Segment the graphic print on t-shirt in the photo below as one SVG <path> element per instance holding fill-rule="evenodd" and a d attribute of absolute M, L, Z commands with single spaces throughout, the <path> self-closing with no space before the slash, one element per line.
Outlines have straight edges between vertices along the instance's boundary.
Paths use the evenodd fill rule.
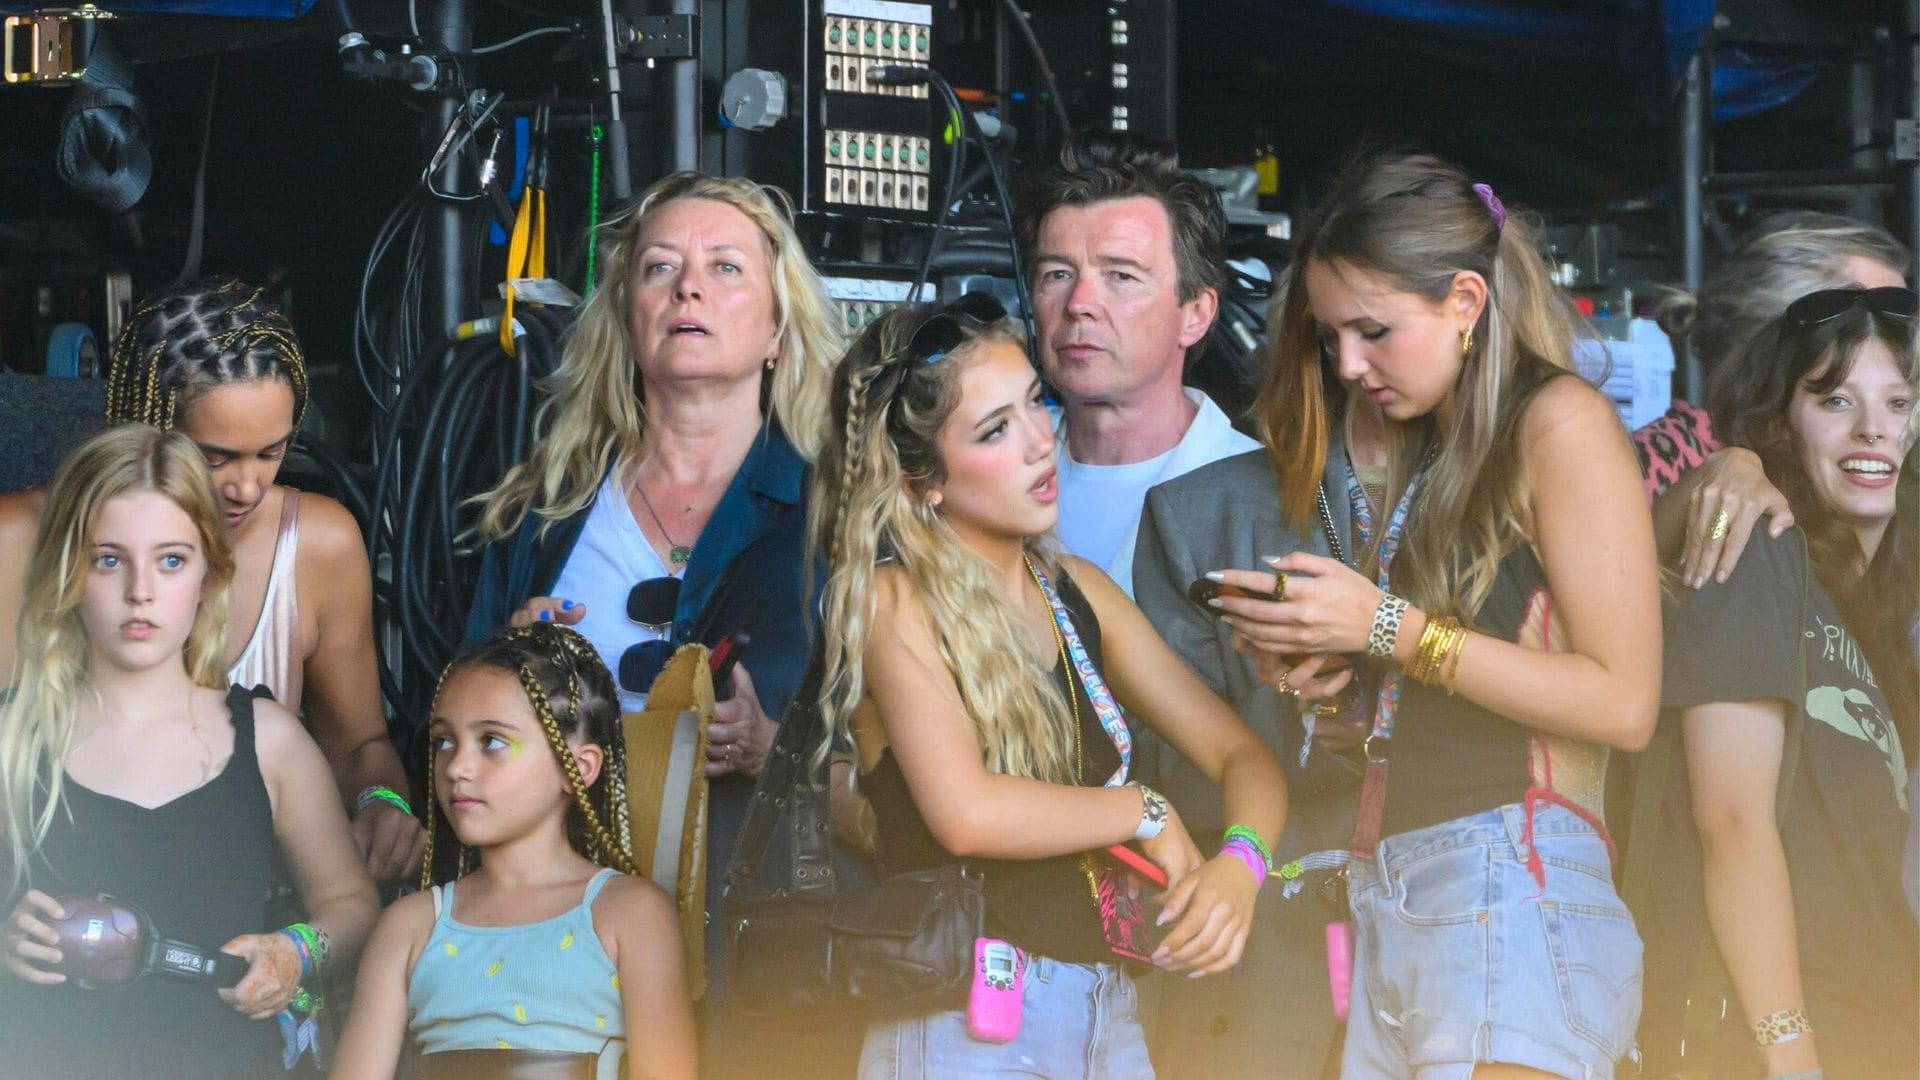
<path fill-rule="evenodd" d="M 1839 732 L 1878 748 L 1885 762 L 1897 802 L 1903 811 L 1911 811 L 1906 798 L 1907 772 L 1897 734 L 1872 698 L 1861 689 L 1827 685 L 1809 688 L 1805 702 L 1806 714 Z"/>
<path fill-rule="evenodd" d="M 1808 687 L 1804 703 L 1807 716 L 1842 734 L 1878 749 L 1901 810 L 1910 812 L 1906 797 L 1907 770 L 1897 731 L 1886 717 L 1883 699 L 1865 656 L 1849 631 L 1816 607 L 1810 614 L 1811 624 L 1803 631 L 1808 641 Z"/>

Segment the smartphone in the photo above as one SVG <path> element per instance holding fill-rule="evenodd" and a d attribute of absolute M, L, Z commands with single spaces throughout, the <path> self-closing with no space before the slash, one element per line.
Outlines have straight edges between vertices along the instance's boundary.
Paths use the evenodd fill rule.
<path fill-rule="evenodd" d="M 710 652 L 709 661 L 716 701 L 728 700 L 732 695 L 731 679 L 732 670 L 740 661 L 747 646 L 751 644 L 751 636 L 742 630 L 729 635 L 716 644 Z"/>
<path fill-rule="evenodd" d="M 1018 1037 L 1021 1027 L 1025 969 L 1017 950 L 1005 940 L 982 937 L 975 941 L 975 967 L 966 1013 L 969 1034 L 977 1040 L 994 1043 L 1007 1043 Z"/>
<path fill-rule="evenodd" d="M 1273 599 L 1269 595 L 1250 592 L 1240 587 L 1229 584 L 1213 581 L 1203 576 L 1192 582 L 1186 591 L 1189 599 L 1217 614 L 1218 610 L 1209 606 L 1209 600 L 1223 596 L 1237 598 L 1262 599 Z"/>

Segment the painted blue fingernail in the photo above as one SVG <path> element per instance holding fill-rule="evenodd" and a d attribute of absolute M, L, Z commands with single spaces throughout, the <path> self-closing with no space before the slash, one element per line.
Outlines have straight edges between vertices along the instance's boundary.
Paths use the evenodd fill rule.
<path fill-rule="evenodd" d="M 571 610 L 575 605 L 574 601 L 568 599 L 562 601 L 562 610 Z"/>
<path fill-rule="evenodd" d="M 552 614 L 550 610 L 542 609 L 539 614 L 539 618 L 542 620 L 549 620 L 552 618 Z"/>
<path fill-rule="evenodd" d="M 1204 576 L 1207 580 L 1215 582 L 1222 582 L 1225 580 L 1223 571 L 1209 571 Z"/>

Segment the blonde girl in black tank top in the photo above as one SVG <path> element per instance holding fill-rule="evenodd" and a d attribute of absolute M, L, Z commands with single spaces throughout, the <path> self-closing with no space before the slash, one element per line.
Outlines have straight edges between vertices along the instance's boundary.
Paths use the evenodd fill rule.
<path fill-rule="evenodd" d="M 21 1075 L 257 1076 L 279 1067 L 279 1016 L 303 988 L 317 995 L 327 966 L 349 967 L 378 909 L 373 887 L 360 865 L 318 748 L 288 711 L 226 686 L 221 666 L 230 558 L 209 477 L 197 449 L 184 436 L 128 424 L 94 437 L 75 451 L 56 478 L 32 553 L 11 695 L 0 711 L 0 789 L 8 842 L 4 859 L 10 913 L 3 936 L 6 976 L 0 979 L 0 1043 Z M 63 937 L 49 924 L 67 917 L 58 895 L 88 897 L 106 891 L 147 911 L 158 933 L 248 960 L 245 978 L 226 991 L 149 975 L 123 991 L 89 991 L 78 987 L 81 942 Z M 268 858 L 277 839 L 311 914 L 306 923 L 280 931 L 263 923 Z"/>

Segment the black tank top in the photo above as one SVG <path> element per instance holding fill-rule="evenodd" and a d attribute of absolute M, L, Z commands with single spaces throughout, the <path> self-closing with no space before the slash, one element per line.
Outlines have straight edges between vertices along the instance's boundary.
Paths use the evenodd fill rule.
<path fill-rule="evenodd" d="M 1528 741 L 1532 730 L 1436 686 L 1426 686 L 1407 678 L 1393 736 L 1382 836 L 1391 836 L 1522 801 L 1529 786 Z M 1508 641 L 1517 641 L 1528 617 L 1545 618 L 1550 606 L 1544 572 L 1531 548 L 1523 543 L 1501 561 L 1492 589 L 1473 622 L 1474 630 Z"/>
<path fill-rule="evenodd" d="M 133 902 L 149 915 L 161 936 L 215 950 L 236 935 L 266 931 L 265 908 L 274 838 L 270 803 L 256 757 L 252 694 L 236 685 L 226 695 L 234 733 L 232 756 L 218 776 L 152 810 L 96 792 L 67 778 L 62 790 L 66 812 L 58 814 L 31 867 L 30 886 L 52 896 L 110 894 Z M 151 973 L 126 987 L 84 991 L 70 983 L 44 988 L 0 974 L 0 1074 L 15 1076 L 103 1077 L 256 1077 L 280 1074 L 280 1034 L 273 1020 L 251 1021 L 218 997 L 213 986 Z"/>
<path fill-rule="evenodd" d="M 1097 904 L 1078 855 L 1035 860 L 969 860 L 985 874 L 987 932 L 1025 950 L 1070 963 L 1114 962 L 1115 958 L 1102 931 Z M 885 867 L 894 874 L 957 862 L 932 835 L 915 804 L 890 747 L 860 782 L 874 808 Z M 1100 724 L 1080 680 L 1056 661 L 1053 674 L 1062 692 L 1073 695 L 1079 713 L 1084 761 L 1080 781 L 1083 786 L 1098 787 L 1120 766 L 1119 753 Z M 1090 604 L 1064 571 L 1055 584 L 1093 665 L 1103 667 L 1099 624 Z"/>

